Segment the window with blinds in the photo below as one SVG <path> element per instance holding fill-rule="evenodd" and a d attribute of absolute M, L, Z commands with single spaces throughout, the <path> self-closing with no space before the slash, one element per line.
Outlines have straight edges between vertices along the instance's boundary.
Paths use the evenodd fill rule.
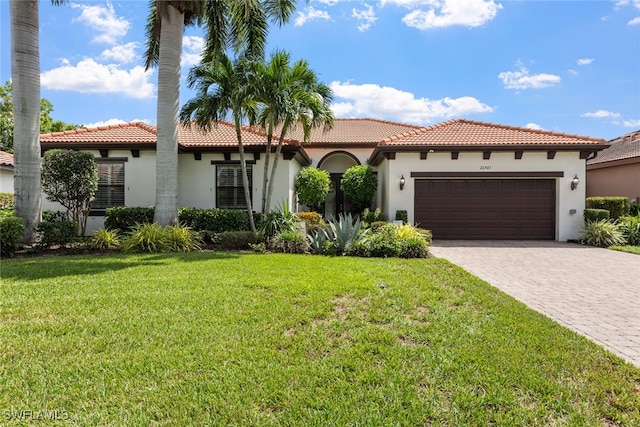
<path fill-rule="evenodd" d="M 98 162 L 97 165 L 99 178 L 97 192 L 96 190 L 95 198 L 92 203 L 92 211 L 103 211 L 112 206 L 124 206 L 124 177 L 125 171 L 124 166 L 124 162 L 111 163 L 106 163 Z"/>
<path fill-rule="evenodd" d="M 239 164 L 232 164 L 228 165 L 216 165 L 216 207 L 228 209 L 246 209 L 246 202 L 244 192 L 242 177 L 242 171 Z M 252 166 L 247 164 L 247 172 L 249 184 L 249 191 L 252 195 Z"/>

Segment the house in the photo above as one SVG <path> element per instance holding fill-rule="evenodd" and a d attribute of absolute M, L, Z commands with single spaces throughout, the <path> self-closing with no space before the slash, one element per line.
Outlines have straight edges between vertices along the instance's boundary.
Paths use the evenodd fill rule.
<path fill-rule="evenodd" d="M 0 192 L 9 193 L 14 193 L 14 155 L 0 150 Z"/>
<path fill-rule="evenodd" d="M 587 197 L 596 196 L 624 196 L 634 201 L 640 202 L 640 130 L 639 130 L 609 141 L 610 146 L 598 154 L 598 156 L 587 161 L 587 181 L 586 185 Z"/>
<path fill-rule="evenodd" d="M 607 146 L 606 140 L 460 119 L 426 127 L 369 119 L 337 119 L 331 131 L 314 130 L 309 143 L 302 143 L 302 132 L 292 131 L 285 141 L 274 186 L 273 204 L 286 201 L 295 206 L 294 180 L 297 172 L 303 167 L 312 166 L 329 171 L 333 185 L 325 206 L 326 214 L 336 214 L 348 209 L 348 202 L 340 190 L 339 181 L 345 170 L 353 165 L 370 164 L 376 173 L 378 189 L 374 204 L 393 220 L 397 210 L 406 210 L 410 222 L 432 230 L 436 239 L 547 239 L 564 241 L 577 238 L 582 224 L 585 193 L 585 161 Z M 66 131 L 41 136 L 42 149 L 71 148 L 93 152 L 99 165 L 100 182 L 92 216 L 89 220 L 88 230 L 102 227 L 105 208 L 116 205 L 153 206 L 155 199 L 155 156 L 156 128 L 142 123 Z M 204 208 L 244 208 L 244 200 L 235 132 L 232 123 L 222 122 L 208 134 L 193 128 L 179 126 L 179 205 Z M 266 136 L 259 131 L 243 127 L 243 138 L 248 159 L 252 199 L 255 211 L 260 209 Z M 43 200 L 43 209 L 50 209 L 54 206 Z"/>

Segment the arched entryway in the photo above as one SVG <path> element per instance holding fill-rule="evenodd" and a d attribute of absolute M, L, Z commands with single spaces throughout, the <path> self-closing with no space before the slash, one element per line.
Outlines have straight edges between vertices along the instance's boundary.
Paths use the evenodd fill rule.
<path fill-rule="evenodd" d="M 350 167 L 361 164 L 359 160 L 352 154 L 346 151 L 334 151 L 324 156 L 319 162 L 317 167 L 328 172 L 331 180 L 329 192 L 325 200 L 323 208 L 323 214 L 325 218 L 336 218 L 340 213 L 344 213 L 350 211 L 350 203 L 340 188 L 340 183 L 343 173 Z"/>

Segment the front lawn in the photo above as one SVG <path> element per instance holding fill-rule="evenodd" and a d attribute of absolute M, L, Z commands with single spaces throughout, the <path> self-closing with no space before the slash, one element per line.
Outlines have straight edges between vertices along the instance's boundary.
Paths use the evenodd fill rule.
<path fill-rule="evenodd" d="M 627 245 L 625 246 L 613 246 L 609 247 L 609 249 L 640 255 L 640 246 L 633 246 Z"/>
<path fill-rule="evenodd" d="M 25 424 L 39 416 L 59 419 L 59 425 L 237 425 L 241 426 L 444 425 L 640 425 L 640 371 L 586 339 L 562 327 L 442 259 L 377 259 L 273 254 L 195 253 L 183 254 L 49 257 L 1 260 L 0 299 L 0 425 Z"/>

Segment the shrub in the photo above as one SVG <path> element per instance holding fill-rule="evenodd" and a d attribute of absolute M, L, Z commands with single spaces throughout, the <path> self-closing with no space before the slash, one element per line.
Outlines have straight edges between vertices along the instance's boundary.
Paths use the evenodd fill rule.
<path fill-rule="evenodd" d="M 373 257 L 398 257 L 402 248 L 400 242 L 396 235 L 396 226 L 391 223 L 387 223 L 386 225 L 378 228 L 375 231 L 364 236 L 355 244 L 353 250 L 350 254 L 358 256 Z"/>
<path fill-rule="evenodd" d="M 44 221 L 37 224 L 36 228 L 37 238 L 36 249 L 44 249 L 49 248 L 55 245 L 66 246 L 77 238 L 78 230 L 78 224 L 73 221 L 58 221 L 52 222 Z"/>
<path fill-rule="evenodd" d="M 298 212 L 297 215 L 300 220 L 304 221 L 307 225 L 308 226 L 312 227 L 320 225 L 322 221 L 322 217 L 320 213 L 316 212 Z"/>
<path fill-rule="evenodd" d="M 0 210 L 13 210 L 15 207 L 14 197 L 14 193 L 0 192 Z"/>
<path fill-rule="evenodd" d="M 118 249 L 120 246 L 120 239 L 119 230 L 114 230 L 100 229 L 95 231 L 90 241 L 90 246 L 95 249 Z"/>
<path fill-rule="evenodd" d="M 403 224 L 407 224 L 408 222 L 408 214 L 407 210 L 397 210 L 395 216 L 395 220 L 399 220 L 403 221 Z"/>
<path fill-rule="evenodd" d="M 637 216 L 640 215 L 640 203 L 636 202 L 633 202 L 630 204 L 629 215 L 633 216 Z"/>
<path fill-rule="evenodd" d="M 295 182 L 295 189 L 298 196 L 299 203 L 308 206 L 313 209 L 317 209 L 320 204 L 324 201 L 329 191 L 330 179 L 329 173 L 326 171 L 311 167 L 302 168 L 296 175 Z"/>
<path fill-rule="evenodd" d="M 0 255 L 3 257 L 12 257 L 19 246 L 21 237 L 25 229 L 24 221 L 20 218 L 12 215 L 0 215 Z"/>
<path fill-rule="evenodd" d="M 386 222 L 386 216 L 381 212 L 380 208 L 376 208 L 373 212 L 369 208 L 365 208 L 361 215 L 362 222 L 366 224 L 363 225 L 367 227 L 371 224 L 375 222 Z"/>
<path fill-rule="evenodd" d="M 290 210 L 288 204 L 286 203 L 278 210 L 267 213 L 261 223 L 260 222 L 259 230 L 262 235 L 265 242 L 269 242 L 280 233 L 287 231 L 295 232 L 298 219 L 297 215 Z"/>
<path fill-rule="evenodd" d="M 611 219 L 615 220 L 629 213 L 629 199 L 626 197 L 619 197 L 588 197 L 586 200 L 586 208 L 595 209 L 604 209 L 609 211 Z"/>
<path fill-rule="evenodd" d="M 426 240 L 422 237 L 409 237 L 402 240 L 401 243 L 401 250 L 399 256 L 403 258 L 426 258 L 428 255 L 428 251 L 429 245 Z"/>
<path fill-rule="evenodd" d="M 620 219 L 620 229 L 627 242 L 628 245 L 636 246 L 640 246 L 640 215 L 635 216 L 627 216 Z"/>
<path fill-rule="evenodd" d="M 253 247 L 250 246 L 259 242 L 258 234 L 250 231 L 226 231 L 228 232 L 223 232 L 216 235 L 216 245 L 219 249 L 228 250 L 247 250 Z"/>
<path fill-rule="evenodd" d="M 135 229 L 137 225 L 153 223 L 154 211 L 154 207 L 129 207 L 120 206 L 116 207 L 106 208 L 104 228 L 111 230 L 120 230 L 124 233 L 127 233 Z"/>
<path fill-rule="evenodd" d="M 46 210 L 42 211 L 42 221 L 49 222 L 57 222 L 68 221 L 69 219 L 67 212 L 61 211 L 53 211 Z"/>
<path fill-rule="evenodd" d="M 586 222 L 590 222 L 603 220 L 607 220 L 610 218 L 610 214 L 609 210 L 601 209 L 588 208 L 584 210 L 584 219 Z"/>
<path fill-rule="evenodd" d="M 155 223 L 137 224 L 127 235 L 122 242 L 122 248 L 124 252 L 148 252 L 152 253 L 157 252 L 165 252 L 169 247 L 167 235 L 162 227 Z"/>
<path fill-rule="evenodd" d="M 342 177 L 340 185 L 347 198 L 351 201 L 353 212 L 360 213 L 366 208 L 370 207 L 377 188 L 377 180 L 370 165 L 357 165 L 351 167 L 346 170 Z"/>
<path fill-rule="evenodd" d="M 585 222 L 580 235 L 580 241 L 584 244 L 593 246 L 606 247 L 614 245 L 622 245 L 626 242 L 624 236 L 618 225 L 614 222 L 610 220 L 602 220 L 598 221 Z"/>
<path fill-rule="evenodd" d="M 370 224 L 370 228 L 375 231 L 376 230 L 381 227 L 385 226 L 389 224 L 387 221 L 377 221 Z"/>
<path fill-rule="evenodd" d="M 48 200 L 59 203 L 67 209 L 71 219 L 79 225 L 80 234 L 84 235 L 92 201 L 97 190 L 99 177 L 96 163 L 91 153 L 64 149 L 54 149 L 45 152 L 42 163 L 42 189 Z"/>
<path fill-rule="evenodd" d="M 279 252 L 299 254 L 307 252 L 308 247 L 307 243 L 302 235 L 297 232 L 293 231 L 283 231 L 276 236 L 272 244 L 272 248 Z"/>
<path fill-rule="evenodd" d="M 207 231 L 211 233 L 220 233 L 230 231 L 247 231 L 250 229 L 248 213 L 244 210 L 225 209 L 213 208 L 206 209 L 196 208 L 189 208 L 181 207 L 178 211 L 178 216 L 180 223 L 185 225 L 198 232 Z M 254 222 L 259 223 L 261 219 L 261 215 L 254 212 Z"/>
<path fill-rule="evenodd" d="M 168 250 L 172 252 L 184 252 L 199 251 L 200 249 L 201 240 L 198 234 L 188 227 L 183 225 L 164 226 L 164 229 Z"/>

